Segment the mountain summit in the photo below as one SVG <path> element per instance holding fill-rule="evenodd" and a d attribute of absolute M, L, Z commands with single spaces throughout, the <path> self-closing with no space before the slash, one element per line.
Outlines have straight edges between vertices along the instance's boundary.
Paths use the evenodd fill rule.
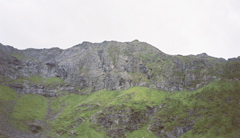
<path fill-rule="evenodd" d="M 101 43 L 97 43 L 85 42 L 64 50 L 59 48 L 41 49 L 33 49 L 19 50 L 13 47 L 0 44 L 0 137 L 54 137 L 122 137 L 161 137 L 174 138 L 182 136 L 187 137 L 239 137 L 240 123 L 240 105 L 239 101 L 240 85 L 240 57 L 227 60 L 220 58 L 215 58 L 210 56 L 205 53 L 194 55 L 185 56 L 179 55 L 169 55 L 146 43 L 135 40 L 130 42 L 105 41 Z"/>
<path fill-rule="evenodd" d="M 21 78 L 27 78 L 33 76 L 38 76 L 46 78 L 56 77 L 65 81 L 69 85 L 67 89 L 69 92 L 80 93 L 87 93 L 104 89 L 113 90 L 124 90 L 136 86 L 141 86 L 159 89 L 169 91 L 174 91 L 193 90 L 202 87 L 218 78 L 222 70 L 221 64 L 225 62 L 225 60 L 211 57 L 206 54 L 201 54 L 194 56 L 173 56 L 165 54 L 156 48 L 146 43 L 136 40 L 124 43 L 113 41 L 105 41 L 101 43 L 96 43 L 84 42 L 71 48 L 64 50 L 58 48 L 44 49 L 34 49 L 18 50 L 12 47 L 1 45 L 0 47 L 2 67 L 1 66 L 0 75 L 14 79 Z M 24 93 L 30 92 L 30 88 L 36 86 L 31 86 L 27 81 L 22 84 L 17 84 L 17 91 Z M 50 91 L 43 89 L 35 91 L 42 91 L 39 94 L 47 95 Z"/>

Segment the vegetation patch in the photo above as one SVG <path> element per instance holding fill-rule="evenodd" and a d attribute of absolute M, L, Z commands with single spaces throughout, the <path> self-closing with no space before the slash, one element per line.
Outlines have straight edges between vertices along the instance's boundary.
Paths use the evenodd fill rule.
<path fill-rule="evenodd" d="M 44 84 L 47 85 L 63 85 L 64 84 L 64 80 L 61 79 L 57 77 L 53 77 L 51 78 L 46 78 Z"/>
<path fill-rule="evenodd" d="M 156 138 L 156 136 L 147 130 L 147 126 L 143 127 L 141 129 L 133 131 L 134 132 L 128 133 L 127 134 L 127 138 Z"/>
<path fill-rule="evenodd" d="M 0 88 L 0 120 L 3 116 L 7 117 L 11 114 L 13 106 L 14 106 L 16 99 L 17 101 L 17 96 L 15 91 L 7 86 L 1 85 Z"/>
<path fill-rule="evenodd" d="M 1 102 L 6 101 L 12 101 L 16 100 L 17 96 L 15 91 L 7 86 L 1 85 L 0 86 L 0 100 Z"/>
<path fill-rule="evenodd" d="M 32 76 L 30 77 L 25 79 L 23 78 L 19 80 L 27 80 L 34 84 L 39 85 L 43 85 L 48 86 L 53 85 L 51 86 L 62 85 L 64 84 L 64 80 L 61 79 L 57 77 L 44 78 L 40 76 Z"/>
<path fill-rule="evenodd" d="M 43 77 L 39 76 L 32 76 L 27 79 L 32 83 L 36 84 L 36 85 L 40 84 L 44 84 L 43 83 L 45 79 Z"/>
<path fill-rule="evenodd" d="M 42 96 L 29 94 L 17 96 L 15 91 L 6 86 L 0 86 L 0 102 L 2 106 L 0 107 L 1 115 L 7 115 L 11 117 L 7 120 L 22 130 L 29 130 L 35 133 L 37 133 L 43 130 L 42 126 L 34 125 L 31 122 L 38 120 L 46 120 L 48 104 L 52 111 L 51 113 L 53 117 L 48 121 L 51 129 L 52 136 L 61 137 L 107 137 L 107 127 L 103 129 L 100 125 L 94 124 L 92 122 L 94 117 L 99 114 L 98 119 L 106 119 L 107 114 L 110 117 L 115 114 L 121 115 L 127 109 L 122 120 L 129 116 L 127 110 L 129 110 L 133 113 L 141 113 L 150 109 L 148 108 L 154 109 L 154 113 L 148 118 L 149 120 L 139 129 L 132 132 L 127 131 L 126 136 L 129 137 L 151 137 L 166 136 L 166 133 L 172 133 L 177 129 L 184 129 L 183 137 L 236 137 L 240 136 L 239 132 L 240 126 L 240 105 L 239 101 L 240 97 L 240 81 L 227 79 L 221 79 L 223 80 L 213 82 L 202 88 L 195 91 L 175 92 L 171 92 L 171 93 L 144 87 L 135 87 L 121 91 L 115 91 L 103 90 L 91 93 L 87 95 L 73 94 L 62 95 L 58 97 L 46 98 Z M 31 78 L 37 83 L 46 81 L 38 77 Z M 55 82 L 62 83 L 59 79 L 54 78 L 49 80 L 50 84 Z M 161 124 L 157 127 L 154 127 L 154 123 Z M 159 135 L 158 131 L 163 130 L 164 134 L 163 133 Z M 11 106 L 7 106 L 9 102 L 11 102 Z M 115 112 L 107 112 L 108 109 Z M 8 113 L 4 110 L 8 109 Z M 159 127 L 162 129 L 157 129 Z"/>
<path fill-rule="evenodd" d="M 171 94 L 164 99 L 163 107 L 154 117 L 160 119 L 164 127 L 164 131 L 170 131 L 179 126 L 186 127 L 190 128 L 191 130 L 183 135 L 183 137 L 193 137 L 197 136 L 202 137 L 217 137 L 221 136 L 226 137 L 230 137 L 234 136 L 238 133 L 239 125 L 239 119 L 236 119 L 239 114 L 240 105 L 238 104 L 240 86 L 240 82 L 234 82 L 218 81 L 220 82 L 215 82 L 203 88 L 193 92 L 175 93 Z M 193 124 L 187 127 L 186 124 Z"/>
<path fill-rule="evenodd" d="M 88 96 L 86 100 L 83 102 L 86 103 L 95 104 L 101 106 L 105 106 L 110 102 L 122 92 L 117 91 L 101 90 L 100 91 L 92 93 L 92 94 Z"/>
<path fill-rule="evenodd" d="M 155 106 L 160 104 L 167 94 L 168 93 L 158 90 L 156 90 L 144 87 L 134 87 L 127 90 L 119 92 L 120 94 L 109 103 L 108 106 L 115 106 L 126 105 L 136 110 L 145 110 L 147 106 Z"/>
<path fill-rule="evenodd" d="M 76 135 L 76 136 L 86 138 L 106 138 L 107 136 L 105 131 L 99 131 L 95 130 L 92 126 L 91 128 L 91 123 L 88 121 L 87 120 L 84 124 L 80 125 L 75 129 Z"/>
<path fill-rule="evenodd" d="M 12 54 L 13 57 L 15 57 L 20 60 L 23 60 L 24 58 L 22 54 Z"/>
<path fill-rule="evenodd" d="M 26 129 L 28 127 L 26 123 L 26 122 L 31 121 L 29 122 L 36 120 L 44 120 L 47 114 L 47 99 L 44 97 L 39 95 L 27 94 L 28 95 L 23 95 L 17 102 L 13 109 L 12 116 L 13 120 L 15 121 L 14 124 L 18 126 L 18 127 L 22 129 Z"/>

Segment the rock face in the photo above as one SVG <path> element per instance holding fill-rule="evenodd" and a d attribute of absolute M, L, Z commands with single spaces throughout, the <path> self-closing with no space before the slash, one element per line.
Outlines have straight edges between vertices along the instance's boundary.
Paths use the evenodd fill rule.
<path fill-rule="evenodd" d="M 148 123 L 148 119 L 152 116 L 154 112 L 154 108 L 150 108 L 150 106 L 147 110 L 143 111 L 136 111 L 130 108 L 126 107 L 119 107 L 123 109 L 117 109 L 114 107 L 110 107 L 96 114 L 92 117 L 92 123 L 96 125 L 101 126 L 101 129 L 99 130 L 107 130 L 107 132 L 108 136 L 113 137 L 125 137 L 127 132 L 132 132 L 139 129 Z"/>
<path fill-rule="evenodd" d="M 229 137 L 239 135 L 239 106 L 240 74 L 239 70 L 240 66 L 239 57 L 226 60 L 218 58 L 211 57 L 204 53 L 197 55 L 182 56 L 180 55 L 169 55 L 164 53 L 152 46 L 146 43 L 135 40 L 123 43 L 114 41 L 105 41 L 101 43 L 94 43 L 86 42 L 64 50 L 59 48 L 43 49 L 33 49 L 19 50 L 9 46 L 0 45 L 0 121 L 4 128 L 0 126 L 0 137 L 92 137 L 165 137 L 169 138 L 201 136 L 210 137 L 224 136 Z M 23 131 L 17 128 L 25 127 L 28 131 Z M 182 91 L 193 91 L 191 92 L 180 92 Z"/>
<path fill-rule="evenodd" d="M 135 86 L 145 86 L 170 91 L 194 90 L 207 84 L 217 78 L 222 71 L 221 63 L 227 62 L 225 60 L 211 57 L 205 54 L 185 56 L 178 55 L 176 56 L 167 55 L 154 47 L 146 43 L 136 40 L 124 43 L 113 41 L 105 41 L 101 43 L 96 43 L 84 42 L 71 48 L 64 50 L 58 48 L 44 49 L 33 49 L 19 50 L 9 46 L 0 45 L 0 75 L 6 77 L 13 79 L 18 79 L 33 76 L 40 76 L 44 78 L 57 77 L 62 79 L 69 85 L 61 90 L 70 90 L 71 92 L 82 93 L 86 93 L 103 89 L 114 90 L 126 89 Z M 43 95 L 46 90 L 41 86 L 34 86 L 27 83 L 13 85 L 11 86 L 19 91 L 19 92 L 28 93 L 28 91 L 37 91 Z"/>

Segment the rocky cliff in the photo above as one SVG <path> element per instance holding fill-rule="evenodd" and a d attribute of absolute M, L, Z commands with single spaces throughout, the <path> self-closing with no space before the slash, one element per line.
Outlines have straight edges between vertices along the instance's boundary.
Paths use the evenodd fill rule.
<path fill-rule="evenodd" d="M 149 44 L 135 40 L 136 41 L 122 43 L 114 41 L 105 41 L 101 43 L 96 43 L 84 42 L 71 48 L 64 50 L 58 48 L 44 49 L 33 49 L 19 50 L 9 46 L 0 45 L 1 59 L 0 57 L 1 66 L 0 75 L 14 79 L 24 79 L 33 76 L 39 76 L 43 78 L 47 78 L 56 77 L 63 80 L 68 87 L 60 86 L 64 90 L 68 90 L 69 92 L 82 93 L 87 93 L 104 89 L 113 90 L 124 90 L 136 86 L 141 86 L 159 89 L 169 91 L 173 91 L 194 90 L 204 86 L 214 80 L 217 79 L 222 70 L 221 64 L 227 61 L 225 60 L 211 57 L 206 54 L 183 56 L 179 55 L 175 56 L 167 55 Z M 41 94 L 47 93 L 48 90 L 43 89 L 43 86 L 32 86 L 29 82 L 25 81 L 24 83 L 18 83 L 12 86 L 15 89 L 23 93 L 29 93 L 33 88 Z"/>
<path fill-rule="evenodd" d="M 10 46 L 0 45 L 0 137 L 12 137 L 16 138 L 20 137 L 33 138 L 51 137 L 55 138 L 62 137 L 96 137 L 100 138 L 110 137 L 114 138 L 157 137 L 171 138 L 186 137 L 240 137 L 240 122 L 239 118 L 240 114 L 240 104 L 239 100 L 240 96 L 240 57 L 227 60 L 209 56 L 205 53 L 197 55 L 182 56 L 180 55 L 169 55 L 144 42 L 135 41 L 128 42 L 105 41 L 101 43 L 94 43 L 86 42 L 64 50 L 59 48 L 43 49 L 33 49 L 19 50 Z"/>

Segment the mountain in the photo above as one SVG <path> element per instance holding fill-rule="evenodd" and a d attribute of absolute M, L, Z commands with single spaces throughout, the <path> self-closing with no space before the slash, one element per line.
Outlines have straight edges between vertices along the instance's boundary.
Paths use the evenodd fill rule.
<path fill-rule="evenodd" d="M 4 65 L 0 75 L 14 79 L 23 78 L 27 78 L 33 76 L 38 76 L 44 78 L 56 77 L 56 79 L 61 79 L 69 85 L 68 90 L 69 92 L 80 93 L 87 93 L 104 89 L 113 90 L 124 90 L 136 86 L 140 86 L 154 88 L 169 91 L 173 91 L 194 90 L 204 86 L 214 80 L 217 79 L 222 70 L 221 64 L 227 61 L 225 60 L 211 57 L 205 54 L 200 54 L 196 56 L 175 56 L 167 55 L 149 44 L 135 40 L 136 41 L 123 43 L 113 41 L 100 43 L 96 43 L 84 42 L 71 48 L 64 50 L 58 48 L 44 49 L 34 49 L 18 50 L 12 47 L 1 45 L 1 61 Z M 32 85 L 26 82 L 17 84 L 16 90 L 23 93 L 29 93 Z M 40 94 L 47 94 L 48 90 L 35 88 Z"/>
<path fill-rule="evenodd" d="M 5 137 L 181 137 L 191 137 L 195 136 L 202 137 L 214 137 L 218 136 L 227 137 L 239 137 L 240 121 L 238 117 L 240 113 L 239 93 L 240 89 L 240 57 L 226 60 L 221 58 L 216 58 L 209 56 L 205 53 L 197 55 L 181 56 L 183 55 L 169 55 L 146 43 L 135 40 L 130 42 L 105 41 L 101 43 L 95 43 L 85 42 L 64 50 L 59 48 L 43 49 L 33 49 L 19 50 L 13 47 L 0 44 L 0 103 L 2 106 L 0 108 L 0 136 Z"/>

